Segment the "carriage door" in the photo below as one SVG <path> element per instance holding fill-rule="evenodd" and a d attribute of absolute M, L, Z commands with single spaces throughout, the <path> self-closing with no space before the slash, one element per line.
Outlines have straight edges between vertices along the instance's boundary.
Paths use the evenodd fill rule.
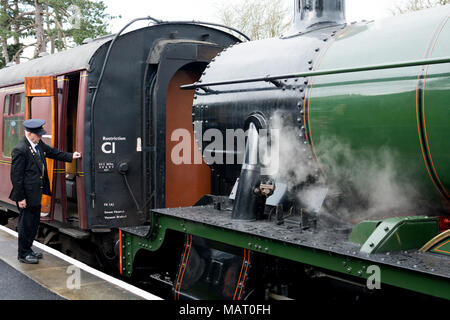
<path fill-rule="evenodd" d="M 58 145 L 57 136 L 58 129 L 57 126 L 57 107 L 58 103 L 57 94 L 57 80 L 52 76 L 45 77 L 25 77 L 25 94 L 27 98 L 26 113 L 26 119 L 36 118 L 45 120 L 45 124 L 44 127 L 47 132 L 42 138 L 43 142 L 50 146 L 54 147 Z M 54 212 L 53 208 L 52 197 L 43 194 L 41 205 L 41 221 L 52 221 L 54 218 Z M 48 175 L 50 183 L 50 188 L 53 196 L 55 190 L 56 176 L 53 174 L 54 170 L 54 161 L 51 159 L 46 159 L 47 163 Z"/>

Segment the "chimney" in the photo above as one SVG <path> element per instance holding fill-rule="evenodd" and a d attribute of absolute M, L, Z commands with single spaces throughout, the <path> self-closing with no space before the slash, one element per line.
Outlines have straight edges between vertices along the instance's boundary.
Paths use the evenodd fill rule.
<path fill-rule="evenodd" d="M 345 13 L 345 0 L 294 0 L 294 18 L 293 27 L 290 33 L 291 34 L 308 31 L 320 27 L 330 25 L 346 24 Z"/>

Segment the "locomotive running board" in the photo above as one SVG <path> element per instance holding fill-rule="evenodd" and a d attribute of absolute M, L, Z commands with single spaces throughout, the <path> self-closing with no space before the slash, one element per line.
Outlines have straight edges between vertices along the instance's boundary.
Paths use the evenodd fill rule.
<path fill-rule="evenodd" d="M 215 241 L 254 252 L 275 256 L 304 264 L 337 272 L 350 276 L 362 279 L 367 279 L 372 275 L 369 271 L 373 265 L 380 268 L 382 283 L 443 298 L 450 299 L 450 266 L 447 256 L 420 252 L 416 250 L 371 254 L 360 252 L 361 244 L 348 242 L 348 235 L 332 229 L 324 229 L 319 232 L 302 230 L 291 225 L 277 225 L 266 220 L 249 222 L 232 220 L 229 208 L 222 207 L 219 211 L 211 199 L 211 203 L 203 202 L 200 206 L 166 209 L 156 209 L 152 211 L 152 226 L 148 227 L 145 236 L 139 236 L 122 231 L 122 249 L 124 253 L 122 257 L 123 275 L 132 276 L 134 255 L 140 250 L 156 251 L 162 246 L 168 229 Z"/>

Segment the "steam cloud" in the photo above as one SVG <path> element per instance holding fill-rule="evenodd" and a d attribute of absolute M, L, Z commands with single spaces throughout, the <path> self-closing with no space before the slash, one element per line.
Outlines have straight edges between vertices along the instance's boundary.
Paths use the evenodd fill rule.
<path fill-rule="evenodd" d="M 349 144 L 334 137 L 330 137 L 316 146 L 317 154 L 320 161 L 320 165 L 311 156 L 310 146 L 304 144 L 301 129 L 277 111 L 271 118 L 271 130 L 277 130 L 278 138 L 271 142 L 277 146 L 271 148 L 279 154 L 266 153 L 266 157 L 270 155 L 270 163 L 279 170 L 272 174 L 276 181 L 285 183 L 305 208 L 312 207 L 323 201 L 324 188 L 328 191 L 324 204 L 317 214 L 335 218 L 343 221 L 355 223 L 362 220 L 374 218 L 383 218 L 401 215 L 411 215 L 416 213 L 419 193 L 408 179 L 408 173 L 406 169 L 399 170 L 395 165 L 397 156 L 395 152 L 384 147 L 376 150 L 366 149 L 355 151 Z"/>

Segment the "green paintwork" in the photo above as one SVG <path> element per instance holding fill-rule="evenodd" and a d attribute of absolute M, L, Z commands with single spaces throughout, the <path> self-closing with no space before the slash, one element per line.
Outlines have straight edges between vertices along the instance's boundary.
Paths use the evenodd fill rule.
<path fill-rule="evenodd" d="M 424 110 L 424 117 L 428 146 L 433 163 L 432 164 L 441 183 L 447 194 L 450 188 L 450 139 L 448 139 L 448 133 L 443 135 L 443 132 L 448 132 L 450 115 L 450 98 L 449 67 L 441 66 L 430 66 L 428 70 L 425 85 Z M 450 51 L 450 16 L 444 21 L 444 26 L 438 38 L 443 40 L 437 42 L 429 58 L 436 58 L 443 54 L 448 54 Z M 428 75 L 439 75 L 434 77 L 429 78 Z"/>
<path fill-rule="evenodd" d="M 368 221 L 363 221 L 359 223 L 354 227 L 353 228 L 351 233 L 349 237 L 349 241 L 354 243 L 363 244 L 369 237 L 374 231 L 377 227 L 378 224 L 382 222 L 381 220 L 366 220 Z"/>
<path fill-rule="evenodd" d="M 132 276 L 133 262 L 136 255 L 140 250 L 157 251 L 164 242 L 168 229 L 197 236 L 229 245 L 282 258 L 317 267 L 365 279 L 372 275 L 367 268 L 375 263 L 355 256 L 337 254 L 332 252 L 294 245 L 271 239 L 250 235 L 237 231 L 189 221 L 179 218 L 153 213 L 153 225 L 150 238 L 142 238 L 122 231 L 122 246 L 123 254 L 122 263 L 123 267 L 122 271 L 124 276 Z M 382 282 L 391 285 L 450 300 L 450 282 L 446 279 L 386 265 L 378 265 L 382 275 Z"/>
<path fill-rule="evenodd" d="M 398 217 L 386 219 L 382 221 L 364 242 L 360 251 L 369 254 L 405 250 L 420 248 L 428 241 L 439 233 L 439 222 L 437 218 L 420 216 L 416 216 L 412 217 Z"/>
<path fill-rule="evenodd" d="M 430 202 L 440 202 L 440 194 L 430 177 L 422 153 L 416 110 L 416 90 L 423 67 L 400 68 L 313 77 L 307 97 L 311 97 L 307 104 L 307 134 L 320 163 L 329 177 L 337 176 L 340 180 L 338 168 L 346 168 L 358 175 L 367 172 L 387 170 L 392 180 L 404 189 L 404 196 L 415 199 L 419 197 Z M 391 19 L 352 25 L 343 30 L 315 62 L 315 70 L 324 70 L 386 64 L 398 62 L 450 56 L 450 22 L 446 23 L 450 14 L 450 6 L 403 15 Z M 436 170 L 444 186 L 450 183 L 450 163 L 449 159 L 450 141 L 449 111 L 450 91 L 450 63 L 429 66 L 425 90 L 425 115 L 429 145 Z M 432 42 L 438 34 L 437 43 Z M 364 189 L 364 184 L 356 186 Z"/>
<path fill-rule="evenodd" d="M 440 242 L 431 249 L 430 252 L 447 255 L 448 256 L 450 256 L 450 239 L 448 238 L 446 239 L 445 239 Z"/>

